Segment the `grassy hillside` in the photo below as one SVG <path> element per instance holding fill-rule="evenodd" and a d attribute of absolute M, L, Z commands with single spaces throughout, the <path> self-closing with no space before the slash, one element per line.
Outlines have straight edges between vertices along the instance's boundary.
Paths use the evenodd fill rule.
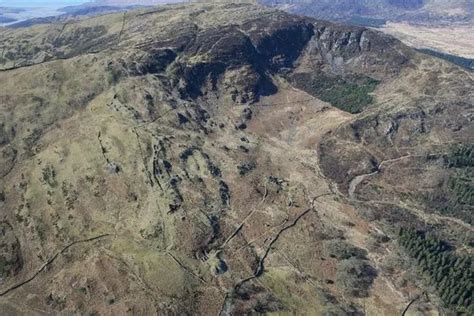
<path fill-rule="evenodd" d="M 470 156 L 472 73 L 445 61 L 418 52 L 381 33 L 361 27 L 338 25 L 249 4 L 216 4 L 203 3 L 156 7 L 17 29 L 0 29 L 0 210 L 0 310 L 9 315 L 29 313 L 64 314 L 170 314 L 225 315 L 271 313 L 319 315 L 330 314 L 400 315 L 415 295 L 428 291 L 425 274 L 418 273 L 399 233 L 400 228 L 426 232 L 435 231 L 439 240 L 449 240 L 451 254 L 471 251 L 472 225 L 457 213 L 429 209 L 426 197 L 444 188 L 470 208 L 469 193 L 460 184 Z M 443 309 L 441 291 L 410 304 L 411 311 L 435 314 Z M 450 294 L 465 295 L 461 288 L 453 288 Z M 426 240 L 413 239 L 423 247 Z M 451 268 L 442 263 L 440 272 Z"/>

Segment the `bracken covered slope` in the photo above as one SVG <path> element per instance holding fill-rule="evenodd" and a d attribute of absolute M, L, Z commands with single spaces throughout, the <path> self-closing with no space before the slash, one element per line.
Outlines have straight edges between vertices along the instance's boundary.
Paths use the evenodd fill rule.
<path fill-rule="evenodd" d="M 440 60 L 413 51 L 392 38 L 367 29 L 335 25 L 252 5 L 218 4 L 195 4 L 160 7 L 97 17 L 81 21 L 0 31 L 0 274 L 0 311 L 4 314 L 171 314 L 223 315 L 273 312 L 318 315 L 362 314 L 397 315 L 411 302 L 408 313 L 434 314 L 440 310 L 466 311 L 470 306 L 469 289 L 460 287 L 473 273 L 454 277 L 463 281 L 451 289 L 447 301 L 436 282 L 427 283 L 423 269 L 416 269 L 414 248 L 429 244 L 434 237 L 449 245 L 427 250 L 470 259 L 472 247 L 473 74 Z"/>

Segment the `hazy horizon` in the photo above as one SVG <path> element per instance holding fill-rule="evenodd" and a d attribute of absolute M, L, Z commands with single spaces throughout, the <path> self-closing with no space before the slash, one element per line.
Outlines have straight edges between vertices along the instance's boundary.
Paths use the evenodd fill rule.
<path fill-rule="evenodd" d="M 0 27 L 11 25 L 16 23 L 34 18 L 41 18 L 61 15 L 64 14 L 63 7 L 73 6 L 96 2 L 95 0 L 0 0 L 0 8 L 5 8 L 4 10 L 0 9 Z M 144 0 L 141 1 L 137 0 L 136 3 L 142 2 L 143 4 L 160 3 L 172 3 L 179 2 L 182 0 L 156 0 L 158 1 Z M 132 4 L 119 1 L 106 1 L 100 2 L 105 5 L 126 4 Z"/>
<path fill-rule="evenodd" d="M 72 5 L 77 5 L 81 4 L 92 1 L 88 0 L 0 0 L 0 7 L 26 8 L 31 7 L 46 7 L 50 8 L 53 7 L 57 8 Z"/>
<path fill-rule="evenodd" d="M 59 10 L 64 7 L 75 5 L 79 5 L 92 1 L 86 0 L 0 0 L 0 8 L 7 8 L 6 10 L 0 10 L 0 26 L 7 26 L 22 21 L 34 18 L 40 18 L 59 15 L 65 13 Z M 8 10 L 8 8 L 15 9 L 23 9 L 20 11 Z"/>

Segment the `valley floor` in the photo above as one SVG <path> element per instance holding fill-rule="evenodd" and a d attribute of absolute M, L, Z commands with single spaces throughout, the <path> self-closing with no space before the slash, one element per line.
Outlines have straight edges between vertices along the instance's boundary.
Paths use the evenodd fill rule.
<path fill-rule="evenodd" d="M 388 22 L 381 30 L 386 33 L 396 37 L 408 45 L 417 48 L 427 48 L 467 58 L 474 58 L 474 35 L 474 25 L 463 25 L 447 27 L 433 27 L 413 25 L 406 23 L 400 23 Z"/>

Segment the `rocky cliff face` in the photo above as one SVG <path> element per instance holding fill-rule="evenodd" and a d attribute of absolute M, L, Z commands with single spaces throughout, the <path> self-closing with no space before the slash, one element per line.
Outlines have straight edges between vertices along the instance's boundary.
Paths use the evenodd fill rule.
<path fill-rule="evenodd" d="M 0 310 L 12 315 L 35 310 L 47 313 L 144 314 L 239 314 L 276 312 L 306 314 L 360 314 L 368 307 L 373 314 L 398 314 L 424 286 L 397 244 L 398 227 L 417 228 L 447 238 L 461 252 L 471 247 L 465 242 L 473 230 L 464 218 L 471 202 L 463 195 L 455 215 L 428 208 L 444 191 L 429 187 L 434 177 L 450 191 L 449 176 L 457 179 L 456 189 L 462 184 L 463 165 L 444 163 L 464 154 L 462 150 L 451 155 L 454 142 L 468 146 L 472 138 L 472 74 L 444 62 L 413 51 L 392 38 L 367 29 L 345 27 L 246 4 L 193 4 L 145 9 L 61 24 L 43 25 L 17 30 L 1 30 L 0 115 Z M 420 299 L 411 307 L 433 312 L 442 308 L 435 296 Z M 421 178 L 415 179 L 414 168 L 422 169 Z"/>

